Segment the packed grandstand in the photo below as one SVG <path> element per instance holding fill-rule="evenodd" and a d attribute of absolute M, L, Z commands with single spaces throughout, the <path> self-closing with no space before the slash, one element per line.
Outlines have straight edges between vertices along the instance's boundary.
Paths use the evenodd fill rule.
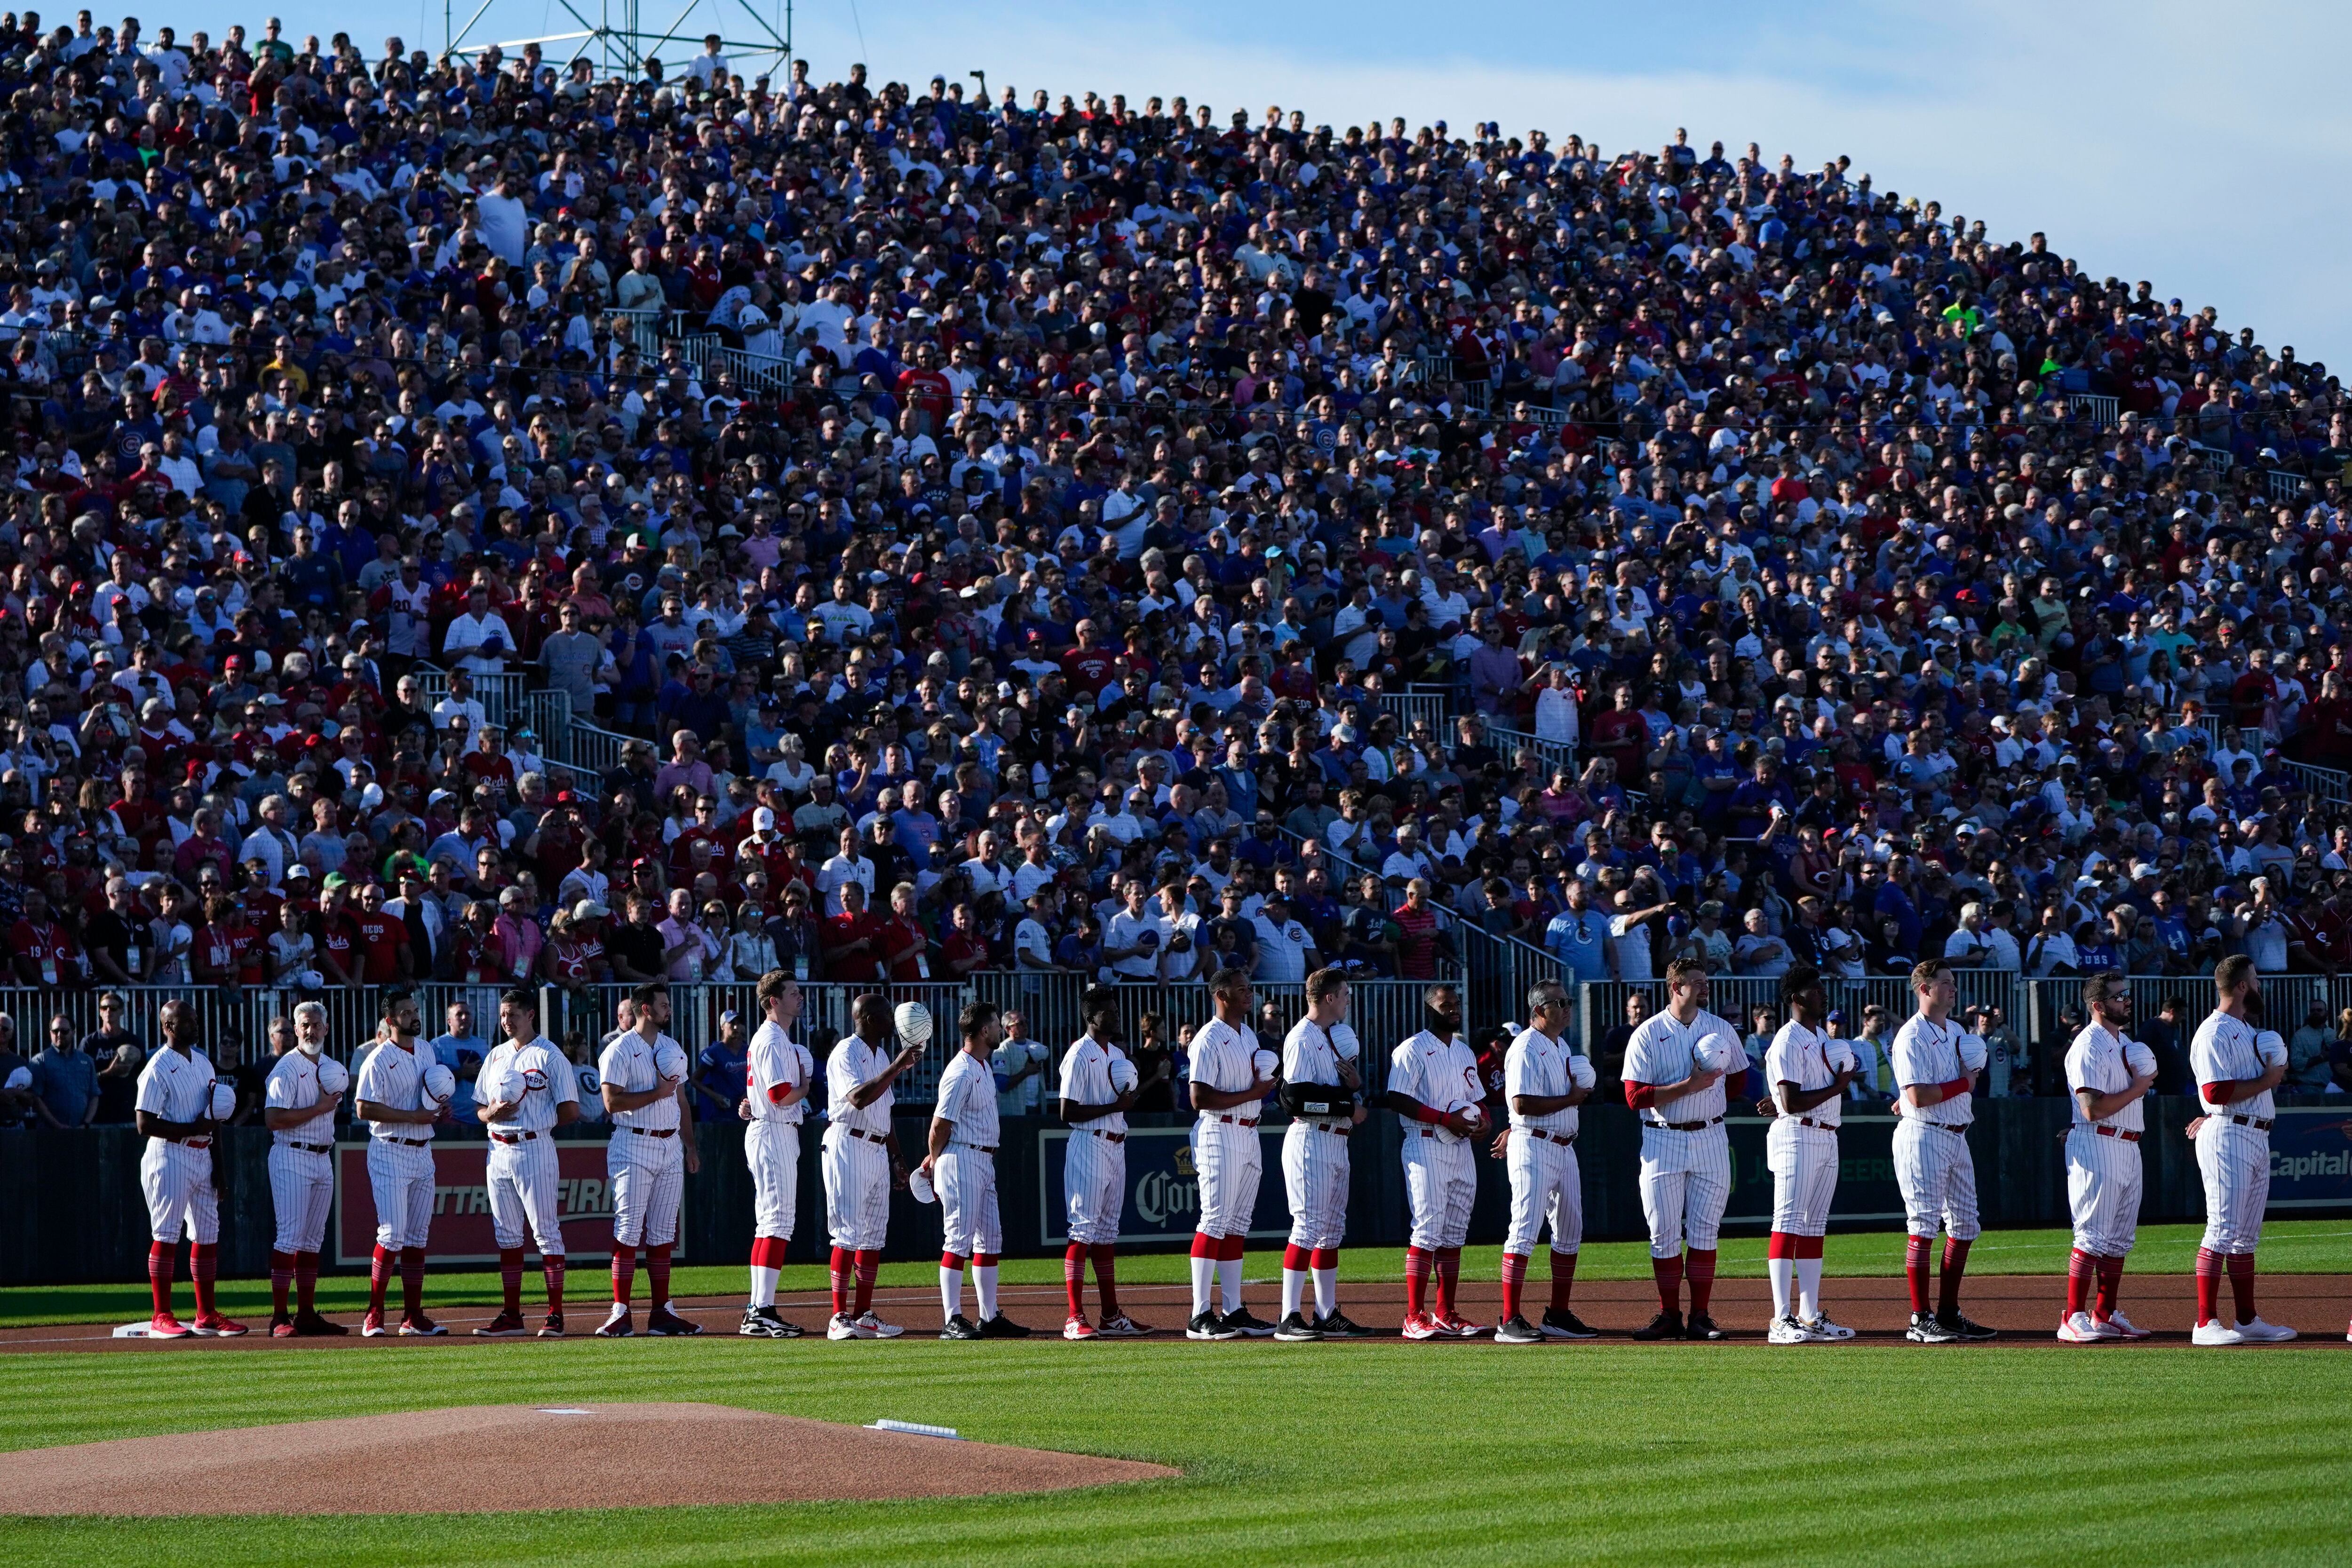
<path fill-rule="evenodd" d="M 1676 955 L 1759 981 L 1811 963 L 1863 1004 L 1927 955 L 1966 966 L 1979 1029 L 2062 1041 L 2073 985 L 2034 1022 L 2031 982 L 2118 968 L 2181 997 L 2226 953 L 2296 974 L 2297 1088 L 2352 1082 L 2331 1009 L 2352 945 L 2344 469 L 2352 444 L 2336 378 L 2205 310 L 1827 164 L 1688 142 L 1625 153 L 1493 126 L 1328 125 L 1175 99 L 966 97 L 960 84 L 748 79 L 719 50 L 616 78 L 524 50 L 456 60 L 351 41 L 44 23 L 0 20 L 8 297 L 0 327 L 17 473 L 0 527 L 0 896 L 22 1014 L 215 988 L 226 1009 L 404 982 L 558 988 L 592 1047 L 610 984 L 663 977 L 719 995 L 780 967 L 823 987 L 969 988 L 1022 1007 L 1058 1056 L 1086 983 L 1126 979 L 1169 1040 L 1218 967 L 1246 965 L 1277 998 L 1322 964 L 1398 986 L 1463 975 L 1491 1031 L 1537 970 L 1584 983 L 1587 1046 Z"/>

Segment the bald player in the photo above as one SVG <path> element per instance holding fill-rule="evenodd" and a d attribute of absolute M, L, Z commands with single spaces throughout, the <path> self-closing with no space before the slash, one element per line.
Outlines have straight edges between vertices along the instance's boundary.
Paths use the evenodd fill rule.
<path fill-rule="evenodd" d="M 1274 1338 L 1293 1342 L 1363 1337 L 1369 1333 L 1339 1312 L 1336 1282 L 1339 1250 L 1344 1235 L 1350 1170 L 1349 1137 L 1369 1114 L 1361 1101 L 1360 1043 L 1347 1019 L 1351 993 L 1345 974 L 1327 967 L 1309 975 L 1305 982 L 1306 1016 L 1286 1034 L 1282 1050 L 1282 1102 L 1293 1117 L 1285 1132 L 1281 1166 L 1293 1223 L 1284 1256 L 1282 1310 Z M 1309 1279 L 1316 1301 L 1311 1320 L 1303 1309 Z"/>
<path fill-rule="evenodd" d="M 794 976 L 777 969 L 761 977 L 755 995 L 763 1020 L 750 1042 L 747 1062 L 745 1156 L 754 1185 L 755 1235 L 751 1252 L 751 1297 L 738 1333 L 745 1337 L 794 1338 L 804 1331 L 782 1318 L 775 1303 L 778 1283 L 795 1221 L 802 1125 L 814 1068 L 813 1055 L 790 1035 L 802 1011 L 803 997 Z"/>
<path fill-rule="evenodd" d="M 1978 1197 L 1967 1131 L 1972 1121 L 1972 1090 L 1988 1057 L 1984 1042 L 1949 1018 L 1958 991 L 1949 965 L 1938 957 L 1916 964 L 1909 977 L 1917 1009 L 1900 1026 L 1890 1051 L 1900 1122 L 1893 1139 L 1893 1157 L 1906 1211 L 1906 1277 L 1913 1312 L 1906 1338 L 1919 1343 L 1991 1340 L 1996 1332 L 1969 1320 L 1959 1312 L 1959 1289 L 1971 1243 L 1979 1233 Z M 1932 1313 L 1927 1307 L 1927 1254 L 1940 1223 L 1945 1234 L 1937 1308 Z"/>
<path fill-rule="evenodd" d="M 1677 958 L 1666 968 L 1667 1006 L 1638 1025 L 1628 1042 L 1622 1071 L 1627 1102 L 1640 1115 L 1643 1127 L 1639 1186 L 1650 1233 L 1654 1277 L 1661 1307 L 1650 1324 L 1633 1333 L 1638 1340 L 1721 1340 L 1725 1334 L 1709 1314 L 1720 1226 L 1732 1183 L 1728 1142 L 1723 1124 L 1727 1103 L 1726 1077 L 1746 1071 L 1748 1064 L 1737 1028 L 1707 1009 L 1709 976 L 1703 963 Z M 1691 1307 L 1686 1320 L 1681 1310 L 1681 1285 L 1687 1276 Z"/>
<path fill-rule="evenodd" d="M 593 1332 L 600 1337 L 628 1337 L 634 1333 L 632 1300 L 640 1244 L 644 1247 L 649 1287 L 648 1333 L 661 1337 L 700 1334 L 701 1326 L 679 1316 L 669 1306 L 669 1282 L 685 1176 L 699 1169 L 694 1114 L 688 1089 L 688 1059 L 683 1046 L 665 1030 L 673 1015 L 668 987 L 659 981 L 635 988 L 636 1026 L 614 1037 L 598 1061 L 603 1098 L 614 1127 L 607 1146 L 608 1176 L 614 1207 L 612 1270 L 613 1301 L 605 1322 Z"/>
<path fill-rule="evenodd" d="M 487 1196 L 499 1257 L 503 1307 L 493 1322 L 472 1331 L 478 1337 L 518 1337 L 529 1331 L 521 1312 L 520 1294 L 526 1230 L 539 1249 L 547 1307 L 539 1337 L 562 1337 L 566 1256 L 558 1192 L 559 1168 L 552 1132 L 581 1119 L 577 1081 L 562 1051 L 539 1031 L 537 995 L 528 988 L 513 988 L 501 996 L 498 1012 L 504 1040 L 487 1055 L 478 1073 L 476 1114 L 491 1141 L 486 1166 Z"/>
<path fill-rule="evenodd" d="M 2086 1024 L 2071 1044 L 2063 1066 L 2074 1112 L 2065 1144 L 2069 1204 L 2074 1227 L 2066 1309 L 2055 1337 L 2076 1344 L 2147 1337 L 2116 1305 L 2125 1259 L 2133 1247 L 2143 1193 L 2140 1144 L 2144 1130 L 2144 1098 L 2156 1078 L 2157 1063 L 2149 1047 L 2127 1037 L 2133 1003 L 2125 976 L 2110 970 L 2092 976 L 2082 987 Z"/>
<path fill-rule="evenodd" d="M 1824 1033 L 1827 1002 L 1820 974 L 1811 966 L 1798 966 L 1782 977 L 1781 999 L 1789 1017 L 1767 1049 L 1764 1074 L 1771 1092 L 1775 1120 L 1767 1135 L 1768 1166 L 1774 1178 L 1774 1206 L 1768 1248 L 1768 1269 L 1774 1305 L 1768 1338 L 1773 1343 L 1828 1343 L 1852 1339 L 1854 1333 L 1828 1320 L 1820 1301 L 1823 1238 L 1838 1177 L 1842 1095 L 1860 1070 L 1851 1046 Z"/>
<path fill-rule="evenodd" d="M 361 1331 L 364 1337 L 385 1335 L 384 1300 L 395 1261 L 402 1281 L 403 1311 L 397 1333 L 402 1336 L 442 1336 L 448 1331 L 424 1313 L 425 1254 L 437 1183 L 432 1147 L 436 1125 L 448 1107 L 426 1090 L 426 1076 L 436 1066 L 431 1051 L 420 1040 L 421 1024 L 413 995 L 403 988 L 386 992 L 382 1004 L 378 1040 L 361 1066 L 352 1087 L 357 1117 L 371 1124 L 367 1166 L 379 1228 L 371 1263 L 370 1302 Z"/>
<path fill-rule="evenodd" d="M 334 1119 L 350 1080 L 344 1067 L 323 1053 L 328 1031 L 325 1006 L 312 999 L 297 1005 L 290 1020 L 279 1019 L 272 1028 L 290 1030 L 293 1047 L 276 1057 L 265 1086 L 263 1116 L 272 1138 L 268 1167 L 277 1232 L 271 1258 L 273 1308 L 270 1333 L 274 1337 L 347 1335 L 348 1329 L 320 1315 L 314 1307 L 319 1256 L 333 1197 Z M 296 1311 L 289 1313 L 289 1285 L 295 1291 Z"/>
<path fill-rule="evenodd" d="M 893 1338 L 904 1332 L 900 1326 L 884 1322 L 871 1310 L 871 1299 L 887 1233 L 890 1190 L 907 1185 L 901 1158 L 890 1131 L 895 1081 L 920 1060 L 920 1046 L 908 1044 L 893 1056 L 886 1048 L 893 1033 L 892 1008 L 885 995 L 871 993 L 857 998 L 852 1008 L 854 1032 L 839 1040 L 827 1059 L 828 1123 L 823 1140 L 820 1164 L 831 1242 L 832 1312 L 826 1334 L 832 1340 Z"/>
<path fill-rule="evenodd" d="M 1142 1337 L 1152 1331 L 1129 1318 L 1118 1306 L 1114 1252 L 1124 1212 L 1126 1113 L 1134 1105 L 1140 1085 L 1135 1066 L 1118 1043 L 1118 998 L 1114 988 L 1090 988 L 1081 1000 L 1088 1028 L 1066 1051 L 1060 1066 L 1060 1115 L 1071 1130 L 1066 1147 L 1064 1180 L 1068 1234 L 1065 1262 L 1068 1312 L 1063 1335 L 1069 1340 Z M 1099 1324 L 1089 1323 L 1084 1312 L 1084 1271 L 1092 1261 L 1101 1309 Z"/>
<path fill-rule="evenodd" d="M 151 1337 L 234 1336 L 247 1333 L 245 1326 L 221 1315 L 214 1301 L 219 1214 L 211 1149 L 215 1132 L 215 1071 L 206 1054 L 194 1046 L 199 1032 L 190 1003 L 175 999 L 165 1004 L 158 1023 L 165 1044 L 150 1057 L 136 1083 L 135 1128 L 147 1141 L 140 1166 L 141 1184 L 151 1218 L 150 1280 L 152 1297 Z M 173 1313 L 171 1302 L 176 1249 L 184 1229 L 188 1238 L 196 1309 L 194 1325 L 183 1325 Z"/>
<path fill-rule="evenodd" d="M 991 1055 L 1003 1038 L 999 1009 L 992 1002 L 974 1001 L 961 1009 L 958 1021 L 961 1048 L 941 1076 L 921 1172 L 934 1187 L 942 1207 L 943 1246 L 940 1265 L 943 1323 L 940 1339 L 1025 1338 L 1031 1331 L 1003 1317 L 997 1300 L 998 1270 L 1003 1240 L 994 1159 L 1001 1135 Z M 966 1260 L 971 1266 L 980 1317 L 976 1322 L 961 1312 Z"/>
<path fill-rule="evenodd" d="M 1475 1193 L 1474 1138 L 1489 1128 L 1483 1107 L 1486 1092 L 1475 1054 L 1463 1037 L 1460 992 L 1453 986 L 1436 985 L 1423 993 L 1427 1027 L 1397 1044 L 1391 1054 L 1385 1103 L 1404 1119 L 1402 1155 L 1412 1219 L 1406 1259 L 1407 1313 L 1400 1332 L 1409 1340 L 1474 1337 L 1483 1331 L 1455 1311 L 1461 1252 Z M 1433 1274 L 1436 1282 L 1434 1306 L 1423 1306 Z"/>
<path fill-rule="evenodd" d="M 1233 967 L 1219 971 L 1209 984 L 1214 1016 L 1197 1030 L 1190 1043 L 1191 1092 L 1196 1114 L 1192 1145 L 1199 1180 L 1200 1211 L 1191 1251 L 1192 1312 L 1185 1333 L 1190 1340 L 1270 1337 L 1276 1326 L 1255 1317 L 1241 1304 L 1245 1241 L 1262 1176 L 1262 1152 L 1257 1130 L 1264 1100 L 1273 1090 L 1276 1061 L 1271 1051 L 1262 1051 L 1249 1019 L 1255 993 L 1246 971 Z M 1216 1310 L 1212 1286 L 1222 1295 L 1223 1312 Z"/>
<path fill-rule="evenodd" d="M 2194 1034 L 2189 1056 L 2205 1114 L 2190 1124 L 2209 1215 L 2196 1263 L 2198 1316 L 2191 1341 L 2201 1347 L 2291 1341 L 2296 1331 L 2264 1322 L 2254 1309 L 2254 1260 L 2271 1180 L 2269 1134 L 2274 1117 L 2273 1092 L 2284 1079 L 2287 1051 L 2276 1034 L 2259 1028 L 2263 1001 L 2261 983 L 2251 958 L 2239 954 L 2223 959 L 2215 968 L 2216 1007 Z M 2219 1291 L 2224 1271 L 2232 1291 L 2234 1317 L 2225 1320 L 2220 1312 Z"/>
<path fill-rule="evenodd" d="M 1516 1035 L 1505 1056 L 1504 1075 L 1511 1125 L 1506 1157 L 1511 1186 L 1511 1218 L 1501 1261 L 1502 1314 L 1495 1337 L 1499 1343 L 1597 1338 L 1569 1305 L 1581 1236 L 1580 1174 L 1573 1145 L 1580 1131 L 1580 1108 L 1596 1086 L 1597 1077 L 1588 1057 L 1570 1052 L 1567 1038 L 1570 1011 L 1561 982 L 1543 979 L 1531 988 L 1527 998 L 1530 1024 Z M 1547 1223 L 1550 1231 L 1550 1303 L 1538 1324 L 1530 1324 L 1520 1311 L 1520 1299 L 1535 1242 Z"/>

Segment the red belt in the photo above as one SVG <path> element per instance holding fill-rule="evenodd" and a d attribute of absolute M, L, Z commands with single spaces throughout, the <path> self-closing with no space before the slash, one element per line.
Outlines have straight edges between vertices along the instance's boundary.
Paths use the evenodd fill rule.
<path fill-rule="evenodd" d="M 1911 1119 L 1922 1127 L 1932 1127 L 1940 1133 L 1948 1133 L 1957 1138 L 1968 1137 L 1969 1124 L 1965 1122 L 1931 1122 L 1923 1117 L 1916 1116 Z"/>
<path fill-rule="evenodd" d="M 510 1134 L 502 1134 L 493 1132 L 490 1135 L 493 1141 L 509 1145 L 537 1139 L 541 1135 L 536 1130 L 528 1130 Z"/>
<path fill-rule="evenodd" d="M 1564 1135 L 1541 1129 L 1528 1127 L 1517 1130 L 1536 1139 L 1551 1142 L 1565 1146 L 1571 1145 L 1575 1143 L 1577 1134 L 1572 1134 Z"/>
<path fill-rule="evenodd" d="M 404 1146 L 419 1147 L 430 1146 L 432 1139 L 412 1139 L 383 1135 L 379 1137 L 379 1142 Z"/>
<path fill-rule="evenodd" d="M 1801 1115 L 1789 1118 L 1797 1124 L 1823 1130 L 1837 1131 L 1839 1124 Z"/>
<path fill-rule="evenodd" d="M 1239 1118 L 1232 1114 L 1220 1113 L 1213 1118 L 1219 1123 L 1234 1124 L 1244 1127 L 1255 1127 L 1258 1125 L 1258 1120 Z"/>
<path fill-rule="evenodd" d="M 2140 1132 L 2122 1129 L 2101 1124 L 2091 1124 L 2091 1130 L 2097 1135 L 2118 1139 L 2129 1143 L 2138 1143 L 2143 1135 Z"/>
<path fill-rule="evenodd" d="M 1325 1121 L 1311 1121 L 1301 1124 L 1314 1130 L 1343 1136 L 1350 1134 L 1353 1124 Z"/>
<path fill-rule="evenodd" d="M 1119 1132 L 1111 1132 L 1090 1128 L 1084 1128 L 1078 1130 L 1113 1144 L 1120 1144 L 1126 1140 L 1127 1134 Z"/>
<path fill-rule="evenodd" d="M 1663 1121 L 1646 1122 L 1644 1125 L 1653 1128 L 1680 1132 L 1694 1132 L 1710 1127 L 1724 1122 L 1724 1116 L 1719 1114 L 1712 1118 L 1697 1121 L 1672 1123 Z"/>
<path fill-rule="evenodd" d="M 2240 1114 L 2221 1113 L 2217 1119 L 2236 1124 L 2252 1126 L 2258 1131 L 2268 1132 L 2273 1126 L 2275 1119 L 2259 1119 Z"/>
<path fill-rule="evenodd" d="M 205 1149 L 209 1147 L 211 1140 L 208 1135 L 204 1137 L 167 1137 L 163 1141 L 177 1144 L 184 1147 L 194 1149 Z"/>
<path fill-rule="evenodd" d="M 887 1145 L 888 1140 L 885 1135 L 873 1134 L 843 1125 L 842 1130 L 848 1137 Z"/>

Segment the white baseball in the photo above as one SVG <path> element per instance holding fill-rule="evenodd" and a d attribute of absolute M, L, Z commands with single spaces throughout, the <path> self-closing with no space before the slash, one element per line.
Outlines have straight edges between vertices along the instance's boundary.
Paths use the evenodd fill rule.
<path fill-rule="evenodd" d="M 894 1009 L 894 1027 L 903 1044 L 919 1047 L 929 1040 L 934 1031 L 934 1020 L 929 1009 L 919 1002 L 904 1002 Z"/>
<path fill-rule="evenodd" d="M 1115 1092 L 1123 1093 L 1135 1090 L 1140 1081 L 1138 1070 L 1131 1061 L 1122 1057 L 1114 1060 L 1109 1065 L 1109 1079 Z"/>
<path fill-rule="evenodd" d="M 1253 1061 L 1257 1076 L 1261 1079 L 1272 1079 L 1278 1066 L 1278 1056 L 1271 1050 L 1260 1049 L 1254 1053 Z"/>
<path fill-rule="evenodd" d="M 2257 1049 L 2265 1066 L 2276 1066 L 2284 1063 L 2288 1057 L 2287 1046 L 2279 1033 L 2270 1030 L 2261 1030 L 2257 1036 Z"/>
<path fill-rule="evenodd" d="M 209 1108 L 211 1118 L 215 1121 L 224 1121 L 234 1115 L 236 1106 L 236 1092 L 229 1082 L 215 1080 L 212 1088 Z"/>
<path fill-rule="evenodd" d="M 432 1106 L 446 1105 L 455 1095 L 456 1079 L 450 1069 L 437 1062 L 425 1069 L 422 1078 L 422 1090 L 425 1100 Z"/>
<path fill-rule="evenodd" d="M 321 1094 L 337 1094 L 347 1089 L 349 1082 L 349 1072 L 342 1063 L 334 1058 L 322 1056 L 318 1061 L 317 1073 Z"/>

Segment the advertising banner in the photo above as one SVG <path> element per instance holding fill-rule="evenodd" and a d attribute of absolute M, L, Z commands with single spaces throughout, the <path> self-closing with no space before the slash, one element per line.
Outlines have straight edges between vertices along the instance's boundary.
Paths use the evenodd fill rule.
<path fill-rule="evenodd" d="M 437 1264 L 496 1263 L 498 1257 L 486 1182 L 488 1143 L 436 1143 L 433 1150 L 436 1171 L 436 1187 L 427 1249 L 428 1261 Z M 613 1206 L 607 1183 L 605 1143 L 561 1140 L 554 1142 L 558 1163 L 558 1203 L 567 1257 L 570 1261 L 605 1260 L 611 1255 Z M 377 1222 L 363 1142 L 345 1142 L 335 1146 L 336 1201 L 333 1228 L 339 1263 L 364 1266 L 373 1255 Z M 674 1257 L 684 1256 L 684 1227 Z"/>

